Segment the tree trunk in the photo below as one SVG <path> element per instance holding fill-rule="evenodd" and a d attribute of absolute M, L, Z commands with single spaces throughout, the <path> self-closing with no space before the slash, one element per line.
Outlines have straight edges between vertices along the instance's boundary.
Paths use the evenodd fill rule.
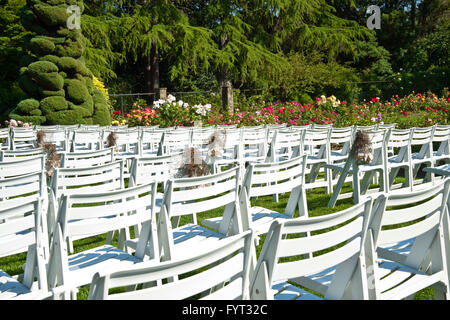
<path fill-rule="evenodd" d="M 157 91 L 160 87 L 159 70 L 159 56 L 158 51 L 155 46 L 151 50 L 150 58 L 149 56 L 146 67 L 146 91 L 149 93 L 154 93 L 154 95 L 148 97 L 149 102 L 153 102 L 155 100 Z"/>

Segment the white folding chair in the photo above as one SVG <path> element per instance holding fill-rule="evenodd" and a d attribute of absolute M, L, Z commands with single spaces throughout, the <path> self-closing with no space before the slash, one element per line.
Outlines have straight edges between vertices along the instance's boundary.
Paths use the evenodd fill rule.
<path fill-rule="evenodd" d="M 30 127 L 21 127 L 19 128 L 11 128 L 11 150 L 24 149 L 33 149 L 37 147 L 37 141 L 36 130 Z"/>
<path fill-rule="evenodd" d="M 413 187 L 413 171 L 412 164 L 411 145 L 411 141 L 413 130 L 411 129 L 390 129 L 389 139 L 386 144 L 387 148 L 392 150 L 392 156 L 388 156 L 385 162 L 386 166 L 385 170 L 389 173 L 389 191 L 392 187 L 395 179 L 399 174 L 399 169 L 403 168 L 405 181 L 401 187 L 408 187 L 411 191 Z"/>
<path fill-rule="evenodd" d="M 148 157 L 134 158 L 131 165 L 129 184 L 131 186 L 140 185 L 152 181 L 156 181 L 159 183 L 163 183 L 171 178 L 173 178 L 179 169 L 182 153 L 177 154 Z"/>
<path fill-rule="evenodd" d="M 261 163 L 266 161 L 268 149 L 267 151 L 267 128 L 261 128 L 253 129 L 250 127 L 242 127 L 242 159 L 241 166 L 250 163 Z"/>
<path fill-rule="evenodd" d="M 167 261 L 156 264 L 152 262 L 144 262 L 124 268 L 112 268 L 95 274 L 90 288 L 89 299 L 104 300 L 127 300 L 131 299 L 162 300 L 200 299 L 213 300 L 244 300 L 249 298 L 249 277 L 251 270 L 251 257 L 254 250 L 251 231 L 247 231 L 238 235 L 228 237 L 217 243 L 216 247 L 204 250 L 200 248 L 183 259 Z M 143 283 L 142 289 L 129 290 L 122 293 L 110 293 L 111 288 L 127 286 L 134 288 Z M 179 280 L 166 282 L 161 280 L 174 278 Z M 155 286 L 149 286 L 145 284 L 157 282 Z"/>
<path fill-rule="evenodd" d="M 367 280 L 365 276 L 365 262 L 364 247 L 366 231 L 369 224 L 372 205 L 372 199 L 367 197 L 364 201 L 340 212 L 304 219 L 300 218 L 285 220 L 274 220 L 268 232 L 251 281 L 250 294 L 251 299 L 302 300 L 317 300 L 322 297 L 326 299 L 367 299 Z"/>
<path fill-rule="evenodd" d="M 238 174 L 239 170 L 237 167 L 219 173 L 200 177 L 172 179 L 168 181 L 165 189 L 161 209 L 158 216 L 158 237 L 162 255 L 161 261 L 171 260 L 194 254 L 200 249 L 214 247 L 218 245 L 220 241 L 230 235 L 238 234 L 243 231 L 242 224 L 242 218 L 239 206 L 239 179 Z M 223 218 L 217 231 L 213 231 L 197 224 L 197 214 L 216 209 L 222 213 Z M 193 217 L 191 222 L 180 226 L 180 219 L 183 216 Z"/>
<path fill-rule="evenodd" d="M 56 222 L 58 208 L 61 203 L 61 199 L 63 195 L 82 194 L 90 194 L 110 191 L 119 190 L 124 188 L 124 169 L 123 161 L 119 160 L 111 163 L 96 166 L 73 168 L 57 168 L 54 172 L 50 180 L 49 209 L 49 222 L 50 232 L 53 232 L 54 226 Z M 69 249 L 69 253 L 73 253 L 73 241 L 80 238 L 71 239 L 68 239 Z M 110 233 L 107 240 L 108 245 L 112 243 L 112 233 Z"/>
<path fill-rule="evenodd" d="M 433 167 L 433 161 L 432 157 L 433 147 L 432 143 L 434 128 L 436 127 L 432 126 L 424 128 L 414 127 L 411 139 L 411 162 L 413 170 L 413 178 L 414 180 L 417 176 L 422 165 L 428 167 Z M 424 181 L 432 181 L 434 176 L 433 174 L 429 174 L 425 176 Z M 418 150 L 413 150 L 418 147 Z M 413 180 L 414 184 L 417 182 Z"/>
<path fill-rule="evenodd" d="M 158 155 L 165 155 L 169 154 L 182 152 L 191 145 L 191 130 L 175 130 L 165 131 L 163 134 L 159 152 L 158 150 Z"/>
<path fill-rule="evenodd" d="M 165 129 L 157 128 L 140 128 L 140 149 L 139 154 L 141 157 L 154 156 L 158 155 L 158 151 L 160 150 L 162 137 Z"/>
<path fill-rule="evenodd" d="M 113 162 L 115 161 L 114 147 L 110 147 L 101 150 L 91 151 L 67 152 L 60 154 L 61 158 L 60 163 L 60 168 L 75 168 L 93 166 L 101 165 Z"/>
<path fill-rule="evenodd" d="M 41 155 L 32 158 L 22 159 L 11 161 L 6 161 L 0 162 L 0 179 L 4 179 L 18 176 L 27 175 L 25 174 L 40 172 L 45 171 L 45 155 Z"/>
<path fill-rule="evenodd" d="M 67 136 L 66 130 L 62 128 L 57 128 L 53 129 L 43 128 L 45 129 L 40 129 L 37 131 L 41 130 L 44 134 L 44 143 L 51 143 L 56 146 L 55 147 L 58 152 L 68 152 L 70 148 L 69 142 Z"/>
<path fill-rule="evenodd" d="M 352 126 L 339 128 L 333 127 L 332 126 L 330 135 L 329 142 L 330 147 L 328 149 L 329 153 L 328 158 L 329 164 L 335 164 L 345 162 L 347 159 L 351 150 L 354 133 L 354 127 Z M 333 186 L 337 181 L 338 172 L 336 171 L 332 173 L 330 171 L 330 179 L 328 179 L 329 187 L 329 191 L 333 190 Z"/>
<path fill-rule="evenodd" d="M 390 131 L 386 130 L 379 130 L 377 131 L 368 131 L 371 141 L 373 153 L 373 160 L 366 164 L 357 164 L 354 156 L 350 155 L 344 163 L 332 164 L 324 165 L 328 168 L 339 171 L 340 175 L 334 189 L 328 204 L 329 207 L 334 207 L 348 175 L 352 175 L 353 201 L 356 205 L 359 202 L 360 196 L 367 193 L 374 174 L 379 172 L 380 186 L 383 191 L 388 192 L 389 188 L 389 178 L 388 173 L 385 169 L 387 166 L 386 162 L 387 156 L 387 147 L 386 147 Z M 361 180 L 360 175 L 363 175 Z"/>
<path fill-rule="evenodd" d="M 71 145 L 70 152 L 87 151 L 101 150 L 103 147 L 102 139 L 100 130 L 93 130 L 77 129 L 73 131 L 73 137 L 71 140 Z"/>
<path fill-rule="evenodd" d="M 450 125 L 435 125 L 433 136 L 433 153 L 432 157 L 433 157 L 434 166 L 437 166 L 443 163 L 450 163 Z"/>
<path fill-rule="evenodd" d="M 46 153 L 43 148 L 34 148 L 32 149 L 6 150 L 0 151 L 0 162 L 6 162 L 20 160 L 24 160 L 24 159 L 40 157 L 44 155 L 46 155 Z"/>
<path fill-rule="evenodd" d="M 298 206 L 300 216 L 307 216 L 307 208 L 306 195 L 304 187 L 305 167 L 305 156 L 279 162 L 273 163 L 255 163 L 251 164 L 247 167 L 241 190 L 240 197 L 241 209 L 244 220 L 243 230 L 252 229 L 258 236 L 266 233 L 274 219 L 292 219 Z M 262 207 L 251 205 L 251 198 L 284 193 L 289 193 L 289 199 L 284 212 L 282 213 Z M 217 231 L 224 222 L 222 217 L 216 217 L 202 220 L 202 224 L 207 227 Z"/>
<path fill-rule="evenodd" d="M 238 166 L 242 161 L 242 130 L 239 128 L 231 128 L 229 129 L 225 129 L 224 135 L 223 147 L 224 145 L 222 156 L 214 159 L 212 165 L 213 173 L 216 173 L 230 166 Z"/>
<path fill-rule="evenodd" d="M 156 233 L 156 223 L 153 211 L 154 196 L 156 191 L 156 182 L 120 190 L 98 193 L 63 195 L 59 209 L 58 217 L 50 249 L 50 256 L 48 270 L 48 279 L 50 288 L 64 287 L 64 298 L 74 298 L 78 287 L 90 284 L 94 275 L 110 266 L 117 265 L 129 266 L 141 262 L 145 259 L 159 257 Z M 143 224 L 136 251 L 133 255 L 124 251 L 126 240 L 123 233 L 119 233 L 118 243 L 117 247 L 107 244 L 70 255 L 67 252 L 67 240 L 71 238 L 84 237 L 107 233 L 111 231 L 132 227 L 137 224 Z M 144 251 L 150 247 L 150 256 L 146 257 Z"/>
<path fill-rule="evenodd" d="M 270 145 L 267 158 L 267 162 L 278 162 L 298 157 L 303 155 L 303 138 L 304 132 L 307 128 L 303 128 L 293 130 L 295 129 L 276 130 L 273 135 L 272 141 Z"/>
<path fill-rule="evenodd" d="M 10 137 L 10 129 L 8 128 L 0 128 L 0 151 L 3 150 L 9 150 L 11 146 Z"/>
<path fill-rule="evenodd" d="M 305 185 L 306 190 L 321 187 L 327 187 L 327 193 L 331 193 L 329 180 L 331 179 L 331 171 L 324 166 L 330 162 L 329 156 L 330 154 L 330 143 L 329 143 L 331 131 L 331 127 L 327 126 L 319 129 L 306 129 L 303 136 L 303 144 L 304 150 L 307 155 L 306 162 L 306 171 L 307 177 Z M 324 173 L 325 178 L 318 179 L 319 172 Z"/>
<path fill-rule="evenodd" d="M 373 216 L 369 230 L 369 240 L 366 252 L 369 287 L 369 299 L 396 300 L 413 298 L 417 292 L 430 286 L 435 288 L 435 297 L 441 299 L 449 299 L 449 276 L 448 265 L 450 261 L 449 248 L 450 250 L 448 199 L 450 180 L 446 179 L 435 188 L 426 191 L 383 194 L 375 202 L 373 212 Z"/>
<path fill-rule="evenodd" d="M 43 198 L 37 196 L 21 199 L 23 198 L 0 201 L 0 257 L 4 257 L 13 255 L 19 252 L 26 252 L 26 261 L 23 267 L 24 273 L 13 276 L 0 269 L 0 300 L 19 299 L 26 299 L 26 300 L 51 298 L 51 294 L 48 289 L 46 265 L 48 257 L 48 243 L 45 238 L 46 234 L 46 220 L 42 210 L 43 202 Z"/>

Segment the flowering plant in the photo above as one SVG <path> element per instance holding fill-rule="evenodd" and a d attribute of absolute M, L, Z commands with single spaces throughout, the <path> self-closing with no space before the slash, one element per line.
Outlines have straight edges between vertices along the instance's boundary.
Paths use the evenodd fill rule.
<path fill-rule="evenodd" d="M 16 121 L 15 119 L 11 119 L 9 120 L 5 120 L 5 126 L 10 128 L 17 127 L 32 127 L 32 122 L 23 122 L 19 120 Z"/>

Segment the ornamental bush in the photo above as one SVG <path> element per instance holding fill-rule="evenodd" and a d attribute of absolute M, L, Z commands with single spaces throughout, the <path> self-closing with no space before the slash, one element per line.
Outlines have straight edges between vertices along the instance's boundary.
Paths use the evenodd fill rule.
<path fill-rule="evenodd" d="M 100 123 L 105 126 L 111 123 L 110 107 L 102 92 L 94 90 L 93 76 L 84 63 L 82 57 L 86 42 L 80 30 L 68 30 L 67 21 L 70 15 L 67 11 L 68 5 L 78 5 L 82 13 L 84 8 L 83 1 L 79 0 L 27 0 L 27 5 L 24 9 L 21 19 L 22 24 L 27 30 L 37 33 L 29 42 L 29 54 L 21 59 L 24 67 L 20 69 L 19 85 L 27 95 L 10 114 L 10 118 L 22 121 L 30 121 L 34 124 L 67 124 L 82 123 L 87 124 Z"/>

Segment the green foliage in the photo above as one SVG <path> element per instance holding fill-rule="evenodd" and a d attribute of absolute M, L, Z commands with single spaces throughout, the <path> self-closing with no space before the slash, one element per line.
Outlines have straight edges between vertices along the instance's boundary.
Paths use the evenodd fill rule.
<path fill-rule="evenodd" d="M 40 105 L 40 107 L 46 117 L 53 113 L 57 113 L 59 111 L 68 109 L 68 103 L 64 97 L 58 96 L 51 96 L 41 100 Z"/>
<path fill-rule="evenodd" d="M 17 109 L 19 111 L 25 113 L 31 113 L 32 110 L 38 109 L 40 104 L 38 100 L 32 99 L 25 99 L 27 100 L 23 100 L 18 104 Z"/>
<path fill-rule="evenodd" d="M 67 94 L 68 100 L 69 100 L 76 104 L 81 104 L 85 102 L 88 98 L 88 96 L 90 96 L 86 86 L 85 85 L 82 81 L 74 79 L 66 80 L 66 84 L 65 89 Z"/>
<path fill-rule="evenodd" d="M 30 40 L 30 46 L 32 51 L 37 55 L 44 55 L 53 53 L 55 49 L 55 44 L 51 41 L 43 37 L 34 37 L 34 38 Z"/>
<path fill-rule="evenodd" d="M 28 2 L 29 6 L 24 8 L 22 18 L 24 26 L 39 33 L 28 41 L 30 50 L 20 61 L 25 67 L 20 69 L 19 83 L 24 91 L 30 96 L 25 98 L 31 98 L 39 104 L 39 108 L 32 107 L 26 102 L 21 102 L 10 116 L 29 117 L 35 117 L 33 123 L 50 124 L 93 123 L 94 110 L 92 74 L 86 67 L 82 56 L 86 42 L 80 30 L 68 30 L 65 25 L 69 16 L 66 10 L 69 4 L 76 4 L 84 11 L 83 1 L 66 1 L 54 0 L 46 1 L 34 0 Z M 101 121 L 105 124 L 109 123 L 111 119 L 103 117 Z M 105 102 L 106 111 L 109 107 Z M 103 110 L 101 106 L 96 109 Z"/>

